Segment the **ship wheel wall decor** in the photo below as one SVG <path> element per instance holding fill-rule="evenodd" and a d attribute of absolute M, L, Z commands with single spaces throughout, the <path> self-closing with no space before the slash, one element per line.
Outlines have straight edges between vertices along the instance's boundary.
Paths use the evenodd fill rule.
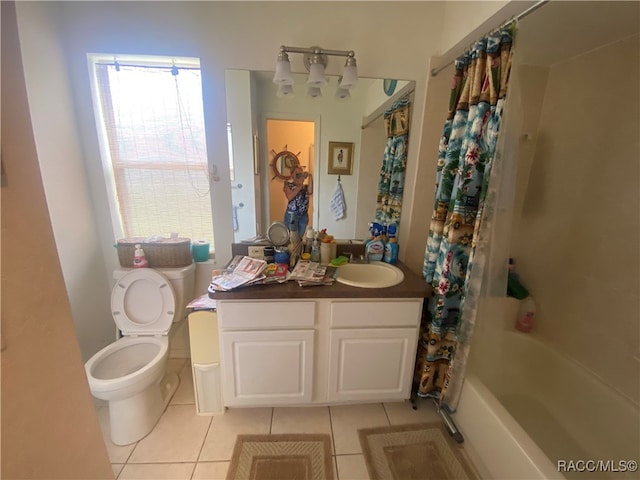
<path fill-rule="evenodd" d="M 271 153 L 274 155 L 272 163 L 270 165 L 273 171 L 274 175 L 272 179 L 278 178 L 282 180 L 286 180 L 290 179 L 294 168 L 300 165 L 298 155 L 301 153 L 295 154 L 287 150 L 286 144 L 284 150 L 276 153 L 273 149 Z"/>

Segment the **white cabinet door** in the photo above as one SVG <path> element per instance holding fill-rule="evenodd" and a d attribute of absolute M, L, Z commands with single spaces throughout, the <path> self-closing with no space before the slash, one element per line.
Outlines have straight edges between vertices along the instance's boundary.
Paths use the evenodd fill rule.
<path fill-rule="evenodd" d="M 382 400 L 406 399 L 410 397 L 412 378 L 417 342 L 417 328 L 377 328 L 373 329 L 331 329 L 330 337 L 329 401 Z"/>
<path fill-rule="evenodd" d="M 275 330 L 271 331 L 223 331 L 222 336 L 224 371 L 224 398 L 226 406 L 257 405 L 276 405 L 310 403 L 312 398 L 314 330 Z"/>

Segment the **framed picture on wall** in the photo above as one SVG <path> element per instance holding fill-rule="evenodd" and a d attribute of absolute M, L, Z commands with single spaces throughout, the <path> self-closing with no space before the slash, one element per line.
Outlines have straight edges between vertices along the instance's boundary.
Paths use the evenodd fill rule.
<path fill-rule="evenodd" d="M 334 142 L 329 142 L 328 174 L 348 175 L 352 174 L 353 157 L 354 143 Z"/>

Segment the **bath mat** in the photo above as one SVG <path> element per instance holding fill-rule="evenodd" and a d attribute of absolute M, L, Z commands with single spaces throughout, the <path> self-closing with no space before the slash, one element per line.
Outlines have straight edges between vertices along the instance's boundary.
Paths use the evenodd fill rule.
<path fill-rule="evenodd" d="M 460 480 L 465 479 L 474 480 L 478 478 L 473 468 L 465 457 L 462 447 L 454 442 L 442 423 L 422 423 L 414 424 L 362 429 L 358 432 L 368 472 L 371 480 L 438 480 L 451 479 Z"/>
<path fill-rule="evenodd" d="M 333 480 L 333 471 L 330 435 L 324 434 L 274 434 L 270 435 L 238 435 L 234 449 L 226 480 Z"/>

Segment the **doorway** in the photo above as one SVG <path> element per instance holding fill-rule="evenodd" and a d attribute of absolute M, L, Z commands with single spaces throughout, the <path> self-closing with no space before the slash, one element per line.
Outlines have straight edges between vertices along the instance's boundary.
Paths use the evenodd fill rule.
<path fill-rule="evenodd" d="M 274 119 L 266 119 L 266 137 L 268 166 L 264 171 L 268 172 L 268 179 L 267 194 L 268 200 L 266 226 L 276 221 L 283 222 L 287 204 L 286 198 L 283 192 L 283 179 L 275 175 L 272 168 L 273 161 L 277 154 L 286 150 L 297 156 L 300 165 L 304 171 L 312 175 L 315 183 L 316 176 L 314 172 L 315 162 L 315 122 L 311 121 Z M 311 195 L 309 201 L 309 225 L 314 227 L 314 195 Z"/>

